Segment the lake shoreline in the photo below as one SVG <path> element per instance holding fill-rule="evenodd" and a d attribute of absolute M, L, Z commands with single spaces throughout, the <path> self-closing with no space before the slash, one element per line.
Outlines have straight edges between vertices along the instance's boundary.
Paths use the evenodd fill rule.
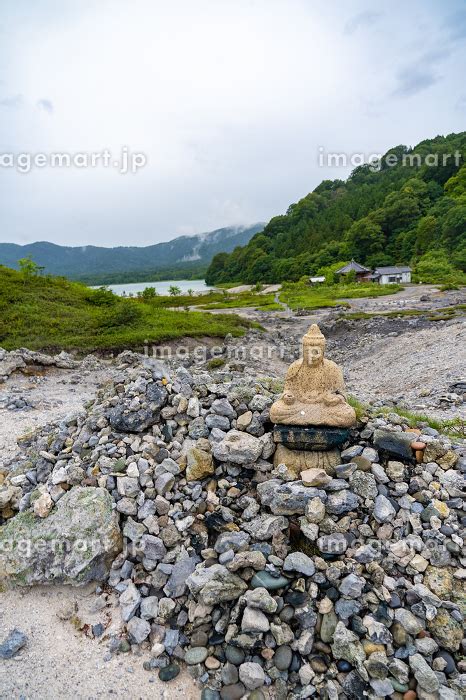
<path fill-rule="evenodd" d="M 177 287 L 182 294 L 186 294 L 191 290 L 193 295 L 201 294 L 216 289 L 215 287 L 207 286 L 204 279 L 199 279 L 195 280 L 170 280 L 128 283 L 103 285 L 117 295 L 127 297 L 136 296 L 145 289 L 149 287 L 154 287 L 158 295 L 164 296 L 169 294 L 171 287 Z M 100 286 L 92 286 L 93 289 L 98 289 Z"/>

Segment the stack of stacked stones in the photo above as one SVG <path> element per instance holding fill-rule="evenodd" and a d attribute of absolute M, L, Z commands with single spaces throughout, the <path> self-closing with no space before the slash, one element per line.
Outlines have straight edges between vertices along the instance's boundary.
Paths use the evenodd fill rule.
<path fill-rule="evenodd" d="M 423 425 L 419 434 L 408 430 L 399 415 L 367 417 L 355 427 L 328 424 L 336 413 L 355 419 L 344 398 L 341 374 L 323 360 L 323 341 L 314 327 L 307 347 L 320 349 L 322 381 L 314 394 L 305 361 L 286 384 L 284 397 L 277 402 L 265 382 L 247 393 L 243 378 L 177 369 L 172 376 L 162 365 L 129 361 L 87 410 L 38 432 L 0 478 L 0 583 L 83 582 L 98 577 L 107 584 L 99 590 L 101 603 L 109 590 L 118 596 L 121 628 L 104 624 L 93 630 L 111 654 L 147 650 L 146 670 L 167 682 L 184 666 L 198 683 L 201 700 L 285 698 L 393 698 L 397 700 L 455 700 L 466 688 L 463 636 L 465 561 L 462 553 L 464 524 L 462 471 L 466 470 L 465 448 Z M 291 417 L 296 430 L 313 431 L 346 430 L 347 440 L 341 447 L 320 441 L 321 450 L 289 449 L 291 457 L 277 459 L 273 435 L 290 427 L 281 422 L 283 403 L 295 409 Z M 89 553 L 76 548 L 37 554 L 34 540 L 56 540 L 65 529 L 68 541 L 101 535 L 101 544 Z M 298 473 L 302 453 L 317 453 L 319 461 Z M 15 545 L 25 537 L 31 544 L 32 557 Z M 338 449 L 338 464 L 320 456 Z M 298 422 L 302 410 L 314 426 Z M 297 445 L 308 448 L 307 438 Z"/>

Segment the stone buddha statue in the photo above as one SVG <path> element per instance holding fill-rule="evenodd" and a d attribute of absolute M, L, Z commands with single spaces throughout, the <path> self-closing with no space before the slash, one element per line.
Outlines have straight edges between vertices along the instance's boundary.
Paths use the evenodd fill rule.
<path fill-rule="evenodd" d="M 345 389 L 342 370 L 334 362 L 324 358 L 325 338 L 317 325 L 313 324 L 303 339 L 303 357 L 291 364 L 286 375 L 283 396 L 272 405 L 270 412 L 271 421 L 278 424 L 301 426 L 323 426 L 345 428 L 353 426 L 356 421 L 355 410 L 346 402 Z"/>

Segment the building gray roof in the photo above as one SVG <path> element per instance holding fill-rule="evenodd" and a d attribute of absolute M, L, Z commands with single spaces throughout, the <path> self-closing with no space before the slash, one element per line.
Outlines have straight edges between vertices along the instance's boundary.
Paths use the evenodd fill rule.
<path fill-rule="evenodd" d="M 356 272 L 369 272 L 371 271 L 367 268 L 361 265 L 353 260 L 350 260 L 352 261 L 335 272 L 337 273 L 335 274 L 342 274 L 347 273 L 354 270 Z"/>
<path fill-rule="evenodd" d="M 377 275 L 395 274 L 399 274 L 407 272 L 411 272 L 411 268 L 408 266 L 390 266 L 386 267 L 376 267 L 374 274 Z"/>

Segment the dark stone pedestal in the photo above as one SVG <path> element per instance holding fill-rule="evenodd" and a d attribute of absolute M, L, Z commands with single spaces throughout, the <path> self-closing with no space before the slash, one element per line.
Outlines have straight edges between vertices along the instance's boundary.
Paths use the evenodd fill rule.
<path fill-rule="evenodd" d="M 322 451 L 333 450 L 342 446 L 349 439 L 349 429 L 345 428 L 335 428 L 322 426 L 314 427 L 307 427 L 278 424 L 274 426 L 273 436 L 275 442 L 292 450 L 315 451 Z"/>

